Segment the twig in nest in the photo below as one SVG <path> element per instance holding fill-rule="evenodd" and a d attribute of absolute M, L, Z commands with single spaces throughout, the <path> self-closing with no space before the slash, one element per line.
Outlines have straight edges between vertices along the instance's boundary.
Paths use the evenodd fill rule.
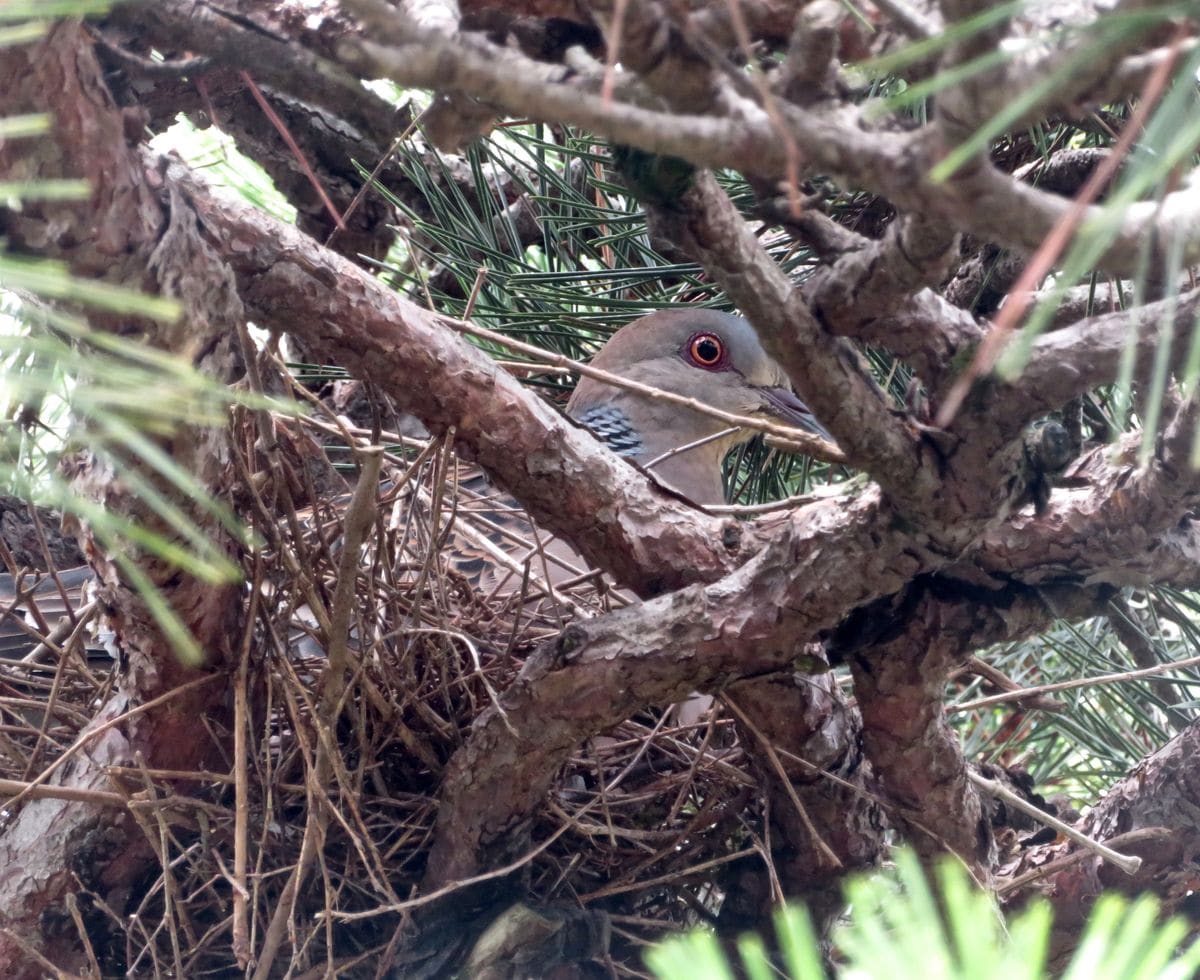
<path fill-rule="evenodd" d="M 1035 868 L 999 885 L 996 889 L 997 896 L 1002 897 L 1048 875 L 1057 873 L 1081 861 L 1091 853 L 1090 849 L 1082 848 L 1040 867 Z M 1169 838 L 1173 834 L 1170 829 L 1162 827 L 1150 827 L 1138 829 L 1112 837 L 1107 843 L 1111 847 L 1122 847 L 1132 844 Z"/>
<path fill-rule="evenodd" d="M 1130 875 L 1136 874 L 1143 862 L 1140 857 L 1121 854 L 1045 812 L 999 783 L 968 770 L 967 776 L 978 788 L 1010 805 L 1035 820 L 1053 829 L 1085 848 L 1093 852 Z"/>

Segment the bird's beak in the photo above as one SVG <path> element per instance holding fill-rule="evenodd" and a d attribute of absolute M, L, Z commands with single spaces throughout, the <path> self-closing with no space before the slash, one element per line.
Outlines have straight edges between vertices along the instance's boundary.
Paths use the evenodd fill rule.
<path fill-rule="evenodd" d="M 807 406 L 788 388 L 780 386 L 765 386 L 757 389 L 768 413 L 803 430 L 810 432 L 831 443 L 836 442 L 831 435 L 814 416 Z"/>

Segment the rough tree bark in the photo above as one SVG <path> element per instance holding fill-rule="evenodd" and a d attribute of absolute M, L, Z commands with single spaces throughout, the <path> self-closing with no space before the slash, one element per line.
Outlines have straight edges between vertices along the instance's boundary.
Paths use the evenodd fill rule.
<path fill-rule="evenodd" d="M 480 713 L 441 775 L 437 818 L 421 886 L 423 896 L 503 867 L 529 850 L 532 821 L 576 747 L 644 709 L 701 692 L 726 693 L 770 805 L 781 884 L 830 916 L 841 876 L 878 860 L 885 821 L 930 857 L 951 849 L 984 881 L 1003 884 L 1076 848 L 1052 843 L 1001 866 L 987 802 L 979 797 L 941 707 L 947 675 L 974 651 L 1097 614 L 1123 584 L 1200 585 L 1200 537 L 1193 519 L 1200 478 L 1188 465 L 1197 395 L 1176 398 L 1150 461 L 1096 447 L 1072 464 L 1070 485 L 1038 498 L 1044 477 L 1024 438 L 1029 424 L 1116 377 L 1130 335 L 1145 365 L 1171 331 L 1170 368 L 1179 371 L 1199 326 L 1200 290 L 1076 320 L 1036 340 L 1029 368 L 1017 380 L 982 379 L 946 426 L 932 424 L 938 406 L 991 326 L 952 298 L 979 295 L 961 237 L 1028 257 L 1071 213 L 1069 199 L 997 168 L 982 152 L 941 181 L 930 168 L 996 112 L 999 93 L 1034 91 L 1080 54 L 1070 33 L 939 94 L 932 121 L 918 127 L 876 122 L 851 99 L 836 47 L 869 41 L 819 6 L 758 2 L 681 11 L 651 1 L 631 3 L 614 95 L 605 90 L 604 58 L 617 20 L 607 4 L 447 2 L 418 17 L 413 3 L 355 0 L 319 7 L 240 0 L 124 5 L 89 26 L 62 21 L 37 43 L 0 49 L 0 115 L 51 112 L 52 137 L 0 144 L 0 178 L 87 177 L 94 191 L 87 202 L 0 208 L 0 230 L 9 251 L 64 260 L 75 274 L 180 298 L 186 317 L 174 327 L 93 316 L 93 325 L 187 355 L 225 383 L 240 377 L 238 334 L 248 320 L 371 383 L 485 470 L 541 523 L 646 602 L 572 625 L 528 657 L 516 680 Z M 701 265 L 748 318 L 865 481 L 850 492 L 747 523 L 699 512 L 568 424 L 437 316 L 387 287 L 359 257 L 386 254 L 394 212 L 374 194 L 339 233 L 292 154 L 257 114 L 256 84 L 342 213 L 362 185 L 353 163 L 381 164 L 376 177 L 394 196 L 424 208 L 387 152 L 408 117 L 361 85 L 378 77 L 436 92 L 431 131 L 455 145 L 507 115 L 583 127 L 613 142 L 745 174 L 759 190 L 760 205 L 823 260 L 804 283 L 788 277 L 709 171 L 701 170 L 672 201 L 646 204 L 652 231 Z M 54 780 L 64 787 L 106 789 L 112 763 L 192 771 L 223 759 L 229 662 L 247 614 L 238 588 L 213 589 L 151 562 L 145 569 L 210 654 L 202 671 L 181 667 L 111 560 L 84 540 L 124 656 L 117 693 L 95 715 L 96 729 L 138 706 L 154 706 L 100 732 Z M 86 952 L 65 909 L 81 885 L 115 902 L 157 859 L 124 809 L 78 801 L 29 799 L 0 830 L 0 971 L 10 977 L 87 968 Z M 1101 887 L 1147 888 L 1188 912 L 1186 866 L 1198 852 L 1196 722 L 1098 800 L 1083 827 L 1098 839 L 1164 826 L 1170 843 L 1144 849 L 1144 870 L 1131 882 L 1085 858 L 1037 884 L 1060 908 L 1055 956 L 1070 953 L 1082 916 Z M 223 126 L 301 211 L 297 229 L 215 194 L 181 162 L 156 159 L 142 144 L 178 114 Z M 1195 47 L 1195 23 L 1169 29 L 1149 18 L 1086 70 L 1069 75 L 1008 127 L 1139 92 L 1155 70 Z M 1124 277 L 1144 263 L 1200 262 L 1200 184 L 1183 178 L 1161 199 L 1130 206 L 1093 268 Z M 792 209 L 797 180 L 818 176 L 879 196 L 898 211 L 877 238 Z M 946 0 L 941 6 L 879 4 L 880 45 L 936 31 L 986 5 Z M 179 432 L 167 448 L 215 493 L 228 492 L 228 431 Z M 893 405 L 873 381 L 860 352 L 867 344 L 886 348 L 916 373 L 931 407 Z M 761 88 L 729 60 L 744 33 L 786 57 L 775 90 Z M 941 53 L 933 69 L 952 69 L 1030 26 L 1005 21 Z M 139 502 L 82 458 L 76 483 L 103 505 L 138 517 Z M 853 705 L 827 673 L 808 680 L 794 666 L 810 643 L 852 670 Z M 759 923 L 770 894 L 730 881 L 729 929 Z M 1097 162 L 1090 158 L 1060 178 L 1074 190 Z M 196 717 L 206 718 L 212 738 L 193 738 Z M 487 885 L 511 898 L 513 880 Z"/>
<path fill-rule="evenodd" d="M 78 274 L 179 299 L 186 312 L 180 323 L 128 322 L 114 316 L 92 318 L 97 327 L 139 337 L 154 347 L 173 352 L 193 351 L 197 366 L 225 382 L 237 378 L 236 331 L 245 316 L 228 268 L 197 234 L 195 216 L 127 138 L 127 115 L 113 103 L 84 27 L 76 22 L 57 24 L 39 45 L 7 50 L 0 60 L 0 116 L 51 110 L 55 120 L 54 137 L 0 148 L 0 172 L 34 178 L 87 177 L 94 191 L 87 205 L 40 203 L 5 213 L 0 220 L 11 251 L 62 259 Z M 202 768 L 219 760 L 218 742 L 196 730 L 196 719 L 204 718 L 215 737 L 229 707 L 222 679 L 241 618 L 236 586 L 215 587 L 182 574 L 165 562 L 145 562 L 142 567 L 208 655 L 202 670 L 183 665 L 114 561 L 86 538 L 85 547 L 99 575 L 101 598 L 126 660 L 118 688 L 81 740 L 87 751 L 54 775 L 57 786 L 95 790 L 112 785 L 104 767 L 141 765 L 182 770 Z M 43 971 L 27 950 L 49 951 L 67 934 L 75 935 L 63 898 L 84 886 L 108 894 L 128 889 L 154 858 L 154 846 L 128 812 L 60 799 L 31 799 L 22 805 L 0 838 L 1 963 L 8 977 L 39 976 Z M 164 448 L 208 487 L 219 487 L 228 453 L 228 432 L 212 428 L 180 430 Z M 99 463 L 85 455 L 75 462 L 75 485 L 102 506 L 150 523 L 153 514 Z M 232 554 L 233 544 L 217 520 L 196 515 L 210 536 Z M 57 958 L 64 969 L 77 970 L 86 963 L 79 951 Z"/>

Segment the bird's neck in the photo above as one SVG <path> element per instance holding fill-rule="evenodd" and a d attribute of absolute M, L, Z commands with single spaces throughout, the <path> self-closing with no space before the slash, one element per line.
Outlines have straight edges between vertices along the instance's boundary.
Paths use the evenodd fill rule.
<path fill-rule="evenodd" d="M 659 434 L 639 432 L 621 408 L 611 405 L 596 405 L 574 416 L 614 452 L 645 467 L 649 467 L 655 478 L 683 494 L 697 504 L 716 504 L 725 502 L 725 495 L 720 465 L 728 448 L 727 441 L 711 442 L 674 452 L 696 440 L 664 432 Z"/>

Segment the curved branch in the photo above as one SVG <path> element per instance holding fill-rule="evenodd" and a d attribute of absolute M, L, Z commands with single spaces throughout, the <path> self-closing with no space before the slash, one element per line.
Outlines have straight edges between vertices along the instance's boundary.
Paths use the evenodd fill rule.
<path fill-rule="evenodd" d="M 565 759 L 581 740 L 616 724 L 645 706 L 681 700 L 694 690 L 713 690 L 732 680 L 785 669 L 820 631 L 832 628 L 850 608 L 900 588 L 921 566 L 903 547 L 903 536 L 888 528 L 876 494 L 868 493 L 855 502 L 829 501 L 806 508 L 765 550 L 737 571 L 707 587 L 696 586 L 570 627 L 529 659 L 515 683 L 475 721 L 469 741 L 451 760 L 443 785 L 435 839 L 425 883 L 428 891 L 504 863 L 523 849 L 525 834 L 513 834 L 540 802 Z"/>
<path fill-rule="evenodd" d="M 1101 445 L 1073 465 L 1065 476 L 1069 488 L 1056 490 L 1042 515 L 1026 512 L 1012 516 L 1005 524 L 988 532 L 972 555 L 975 566 L 991 574 L 1033 585 L 1066 579 L 1094 584 L 1132 585 L 1165 584 L 1194 589 L 1200 581 L 1200 525 L 1187 517 L 1194 506 L 1196 475 L 1189 470 L 1182 471 L 1177 482 L 1159 473 L 1160 462 L 1141 471 L 1136 463 L 1140 434 L 1134 433 L 1115 446 Z"/>
<path fill-rule="evenodd" d="M 1176 371 L 1182 370 L 1200 316 L 1200 288 L 1136 308 L 1092 317 L 1043 335 L 1035 341 L 1028 363 L 1019 379 L 997 391 L 995 409 L 1011 414 L 1023 424 L 1047 412 L 1057 410 L 1072 398 L 1100 385 L 1113 382 L 1118 375 L 1121 360 L 1131 342 L 1136 344 L 1139 365 L 1147 372 L 1166 335 L 1171 336 L 1170 365 Z"/>
<path fill-rule="evenodd" d="M 284 92 L 302 95 L 309 106 L 323 108 L 357 129 L 359 133 L 385 147 L 393 137 L 397 110 L 386 101 L 365 87 L 358 77 L 303 47 L 283 24 L 270 22 L 281 15 L 280 4 L 248 4 L 248 11 L 225 11 L 215 4 L 160 0 L 152 4 L 115 5 L 106 20 L 134 32 L 141 41 L 167 45 L 173 51 L 185 43 L 195 53 L 205 54 L 232 68 L 251 71 L 258 81 Z M 249 18 L 251 14 L 263 16 L 267 24 L 259 24 Z"/>
<path fill-rule="evenodd" d="M 957 236 L 947 233 L 942 221 L 909 214 L 890 224 L 882 241 L 862 240 L 862 247 L 843 255 L 830 266 L 818 270 L 801 287 L 802 295 L 816 317 L 831 333 L 885 348 L 909 363 L 931 391 L 936 391 L 951 378 L 952 365 L 961 352 L 979 342 L 985 331 L 968 312 L 953 305 L 931 289 L 943 280 L 957 254 Z"/>
<path fill-rule="evenodd" d="M 982 161 L 942 183 L 929 180 L 929 170 L 946 150 L 936 126 L 905 135 L 868 128 L 859 110 L 842 106 L 801 108 L 777 99 L 772 115 L 744 99 L 735 115 L 713 116 L 654 111 L 610 100 L 577 84 L 568 71 L 468 37 L 448 40 L 400 21 L 382 0 L 346 0 L 346 5 L 365 19 L 383 43 L 346 38 L 339 48 L 339 60 L 369 77 L 387 77 L 400 84 L 475 95 L 523 117 L 571 123 L 650 152 L 683 158 L 705 168 L 735 168 L 765 178 L 783 179 L 789 175 L 788 141 L 780 138 L 776 120 L 783 118 L 795 145 L 803 148 L 805 170 L 836 175 L 847 184 L 878 192 L 904 211 L 934 215 L 980 237 L 1032 253 L 1066 214 L 1071 202 L 1023 184 Z M 1184 264 L 1200 260 L 1200 193 L 1188 188 L 1167 196 L 1163 202 L 1147 202 L 1130 207 L 1113 242 L 1097 260 L 1096 266 L 1120 275 L 1134 274 L 1141 259 L 1141 243 L 1149 239 L 1161 259 L 1168 241 L 1178 237 Z M 1102 217 L 1094 205 L 1084 216 L 1085 224 Z"/>

